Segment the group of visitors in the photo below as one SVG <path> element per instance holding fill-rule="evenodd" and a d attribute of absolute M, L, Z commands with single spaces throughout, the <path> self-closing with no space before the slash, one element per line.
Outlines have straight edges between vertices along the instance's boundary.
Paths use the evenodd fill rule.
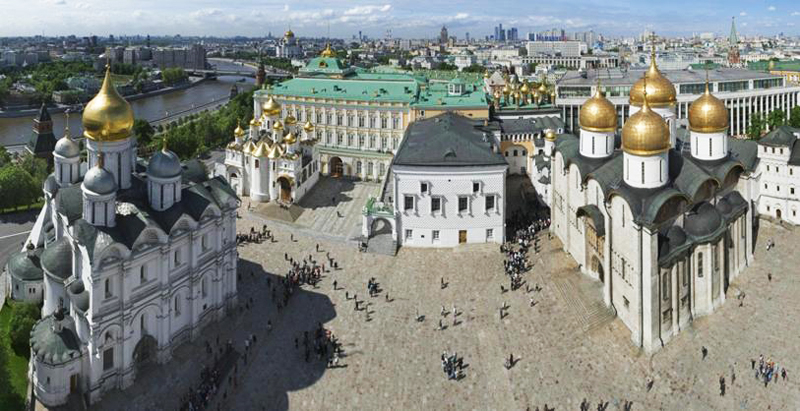
<path fill-rule="evenodd" d="M 785 381 L 788 377 L 787 369 L 781 367 L 770 358 L 765 361 L 763 354 L 759 356 L 758 365 L 756 369 L 756 360 L 751 358 L 751 369 L 755 369 L 755 378 L 763 381 L 765 387 L 767 387 L 770 382 L 774 383 L 779 381 L 779 377 Z"/>
<path fill-rule="evenodd" d="M 259 244 L 263 241 L 267 240 L 275 242 L 274 235 L 268 230 L 266 225 L 263 225 L 261 231 L 256 231 L 255 227 L 251 227 L 250 232 L 248 233 L 237 233 L 236 238 L 237 244 L 254 243 Z"/>
<path fill-rule="evenodd" d="M 457 353 L 453 353 L 452 355 L 448 355 L 447 351 L 444 351 L 441 356 L 442 366 L 444 372 L 450 380 L 460 380 L 464 375 L 463 371 L 464 367 L 463 361 L 463 357 L 458 357 Z"/>
<path fill-rule="evenodd" d="M 309 362 L 312 354 L 315 355 L 317 360 L 325 359 L 328 367 L 334 367 L 338 366 L 339 358 L 342 353 L 342 346 L 332 332 L 326 329 L 319 323 L 317 328 L 310 333 L 306 331 L 303 332 L 302 342 L 304 350 L 304 358 L 306 362 Z M 299 349 L 299 337 L 295 337 L 295 349 Z"/>
<path fill-rule="evenodd" d="M 206 409 L 217 393 L 224 378 L 222 375 L 225 362 L 230 360 L 233 349 L 232 343 L 229 341 L 226 346 L 226 354 L 219 357 L 215 357 L 213 367 L 210 369 L 204 365 L 201 370 L 200 377 L 200 381 L 195 388 L 190 388 L 189 392 L 182 397 L 180 411 L 197 411 Z M 210 347 L 210 342 L 206 344 Z"/>

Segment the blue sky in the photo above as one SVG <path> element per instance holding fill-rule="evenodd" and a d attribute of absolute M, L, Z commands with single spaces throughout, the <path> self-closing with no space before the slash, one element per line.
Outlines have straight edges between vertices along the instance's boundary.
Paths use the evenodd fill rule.
<path fill-rule="evenodd" d="M 504 27 L 518 27 L 521 38 L 526 32 L 555 28 L 564 28 L 570 31 L 591 29 L 607 35 L 633 35 L 648 29 L 667 35 L 689 35 L 696 32 L 728 33 L 731 16 L 736 16 L 738 30 L 743 34 L 774 34 L 782 32 L 791 35 L 800 34 L 800 1 L 728 0 L 672 0 L 650 1 L 592 0 L 540 1 L 414 0 L 380 1 L 348 0 L 279 1 L 233 0 L 0 0 L 0 8 L 3 12 L 0 36 L 45 34 L 50 35 L 70 34 L 85 35 L 131 34 L 236 35 L 259 36 L 270 32 L 281 33 L 290 27 L 298 36 L 316 36 L 328 33 L 335 37 L 349 37 L 359 31 L 371 36 L 382 36 L 390 28 L 395 37 L 435 37 L 444 23 L 452 33 L 461 37 L 468 31 L 472 37 L 489 35 L 496 24 L 502 23 Z"/>

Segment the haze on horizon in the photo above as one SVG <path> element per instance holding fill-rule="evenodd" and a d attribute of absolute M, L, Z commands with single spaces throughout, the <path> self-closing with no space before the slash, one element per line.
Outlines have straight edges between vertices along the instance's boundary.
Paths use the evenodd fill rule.
<path fill-rule="evenodd" d="M 608 0 L 570 0 L 535 4 L 520 0 L 491 3 L 473 0 L 454 2 L 438 0 L 424 2 L 401 0 L 367 1 L 363 0 L 275 1 L 240 0 L 233 2 L 202 0 L 32 0 L 26 1 L 0 0 L 4 13 L 0 36 L 63 35 L 132 35 L 245 36 L 279 35 L 290 28 L 299 36 L 326 36 L 348 38 L 360 31 L 370 37 L 383 38 L 388 28 L 394 37 L 419 38 L 436 38 L 442 25 L 446 25 L 451 35 L 462 37 L 468 31 L 473 38 L 481 38 L 492 33 L 495 25 L 502 23 L 504 27 L 518 27 L 521 39 L 527 32 L 558 28 L 574 31 L 590 30 L 612 36 L 635 35 L 649 29 L 663 35 L 689 35 L 702 32 L 728 33 L 731 17 L 735 15 L 740 35 L 800 34 L 800 3 L 789 0 L 768 1 L 760 0 L 703 1 L 673 0 L 669 2 Z"/>

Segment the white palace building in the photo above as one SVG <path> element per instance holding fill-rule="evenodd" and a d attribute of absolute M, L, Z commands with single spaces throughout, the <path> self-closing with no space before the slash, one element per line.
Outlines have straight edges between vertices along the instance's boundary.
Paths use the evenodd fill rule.
<path fill-rule="evenodd" d="M 727 286 L 753 261 L 754 225 L 757 220 L 762 152 L 756 142 L 736 139 L 728 136 L 729 116 L 725 103 L 711 93 L 706 82 L 705 92 L 688 106 L 689 130 L 676 127 L 676 88 L 658 69 L 653 59 L 650 67 L 630 90 L 630 116 L 618 136 L 618 119 L 616 107 L 599 90 L 580 108 L 579 135 L 563 134 L 555 136 L 551 170 L 552 174 L 551 229 L 585 274 L 602 282 L 605 303 L 631 331 L 632 342 L 648 351 L 658 350 L 697 317 L 711 313 L 725 302 Z M 782 155 L 789 161 L 791 156 L 787 148 Z"/>
<path fill-rule="evenodd" d="M 30 379 L 36 400 L 48 408 L 63 405 L 73 396 L 88 404 L 96 403 L 106 391 L 126 388 L 133 383 L 140 365 L 150 362 L 166 363 L 177 346 L 201 335 L 204 325 L 223 318 L 237 300 L 235 223 L 239 198 L 222 177 L 209 178 L 204 166 L 196 160 L 182 165 L 176 155 L 165 148 L 146 161 L 138 160 L 136 142 L 131 132 L 134 120 L 131 106 L 114 90 L 108 70 L 100 92 L 86 106 L 82 120 L 88 153 L 88 164 L 82 164 L 79 145 L 68 134 L 56 142 L 54 153 L 54 172 L 44 182 L 45 204 L 22 251 L 10 258 L 7 269 L 11 278 L 12 298 L 43 302 L 42 319 L 34 325 L 31 335 Z M 30 294 L 28 288 L 42 291 Z"/>

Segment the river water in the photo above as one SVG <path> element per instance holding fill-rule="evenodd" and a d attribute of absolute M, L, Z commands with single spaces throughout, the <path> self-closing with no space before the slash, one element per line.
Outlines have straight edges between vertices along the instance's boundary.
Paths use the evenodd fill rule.
<path fill-rule="evenodd" d="M 165 117 L 166 112 L 174 113 L 184 110 L 190 109 L 195 105 L 201 105 L 228 96 L 232 85 L 236 84 L 240 91 L 246 88 L 248 90 L 253 87 L 254 79 L 247 77 L 244 82 L 239 82 L 243 77 L 220 76 L 217 80 L 207 81 L 190 88 L 169 93 L 140 99 L 130 102 L 136 119 L 143 118 L 151 121 Z M 33 116 L 16 118 L 0 118 L 0 145 L 8 146 L 23 144 L 27 142 L 32 132 Z M 55 138 L 59 138 L 64 134 L 65 117 L 63 113 L 54 114 L 52 113 Z M 211 63 L 221 70 L 255 70 L 249 67 L 218 60 L 210 60 Z M 80 115 L 74 113 L 70 118 L 70 129 L 73 136 L 79 135 L 82 131 Z"/>

